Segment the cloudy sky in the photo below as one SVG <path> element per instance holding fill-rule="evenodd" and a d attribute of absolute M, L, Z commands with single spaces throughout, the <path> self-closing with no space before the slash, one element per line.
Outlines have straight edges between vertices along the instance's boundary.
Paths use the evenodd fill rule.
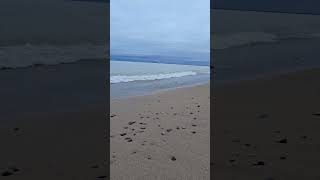
<path fill-rule="evenodd" d="M 187 57 L 209 61 L 210 43 L 210 11 L 209 0 L 123 0 L 115 0 L 110 2 L 111 25 L 110 30 L 111 38 L 110 42 L 111 46 L 111 55 L 159 55 L 166 56 Z"/>

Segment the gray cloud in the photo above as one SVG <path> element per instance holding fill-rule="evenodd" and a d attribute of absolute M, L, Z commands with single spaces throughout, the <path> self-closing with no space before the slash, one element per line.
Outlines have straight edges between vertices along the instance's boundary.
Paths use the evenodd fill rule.
<path fill-rule="evenodd" d="M 210 38 L 210 11 L 209 0 L 201 0 L 197 1 L 191 0 L 163 0 L 159 1 L 141 0 L 118 0 L 110 2 L 111 25 L 110 30 L 111 38 L 110 42 L 112 54 L 134 54 L 161 55 L 190 56 L 207 58 L 210 50 Z"/>

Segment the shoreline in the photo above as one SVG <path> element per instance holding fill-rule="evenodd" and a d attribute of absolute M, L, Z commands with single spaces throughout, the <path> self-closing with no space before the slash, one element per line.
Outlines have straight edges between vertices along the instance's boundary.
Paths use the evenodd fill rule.
<path fill-rule="evenodd" d="M 190 85 L 186 85 L 175 87 L 169 88 L 158 90 L 144 94 L 138 95 L 131 95 L 124 97 L 110 97 L 110 102 L 115 101 L 120 101 L 129 99 L 142 97 L 147 96 L 152 96 L 168 92 L 173 91 L 175 91 L 181 89 L 196 87 L 200 86 L 204 86 L 210 84 L 210 80 L 207 81 L 209 82 L 204 82 Z"/>

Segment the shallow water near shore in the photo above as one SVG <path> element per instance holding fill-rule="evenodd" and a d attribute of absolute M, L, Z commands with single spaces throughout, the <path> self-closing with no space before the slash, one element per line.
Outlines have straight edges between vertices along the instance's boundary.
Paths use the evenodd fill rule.
<path fill-rule="evenodd" d="M 110 74 L 110 96 L 112 99 L 117 98 L 121 98 L 133 96 L 137 96 L 150 94 L 158 91 L 177 88 L 178 87 L 192 86 L 209 82 L 210 76 L 210 70 L 208 66 L 183 65 L 171 64 L 155 63 L 137 62 L 111 61 Z"/>

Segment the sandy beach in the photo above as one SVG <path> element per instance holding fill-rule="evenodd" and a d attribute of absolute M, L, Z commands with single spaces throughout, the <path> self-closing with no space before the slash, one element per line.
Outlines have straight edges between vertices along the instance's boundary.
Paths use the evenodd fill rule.
<path fill-rule="evenodd" d="M 111 101 L 110 120 L 110 162 L 111 180 L 118 180 L 171 179 L 180 180 L 197 179 L 201 180 L 210 179 L 209 158 L 210 160 L 210 128 L 209 115 L 210 103 L 209 84 L 192 87 L 182 88 L 161 92 L 155 94 Z"/>
<path fill-rule="evenodd" d="M 220 180 L 243 179 L 247 180 L 268 179 L 268 180 L 275 179 L 306 179 L 310 180 L 319 178 L 318 166 L 319 162 L 319 140 L 320 136 L 319 129 L 320 123 L 319 119 L 320 105 L 319 85 L 320 69 L 312 69 L 314 70 L 303 71 L 255 80 L 248 81 L 244 81 L 234 84 L 214 88 L 212 123 L 213 143 L 213 168 L 214 172 L 213 177 Z"/>

